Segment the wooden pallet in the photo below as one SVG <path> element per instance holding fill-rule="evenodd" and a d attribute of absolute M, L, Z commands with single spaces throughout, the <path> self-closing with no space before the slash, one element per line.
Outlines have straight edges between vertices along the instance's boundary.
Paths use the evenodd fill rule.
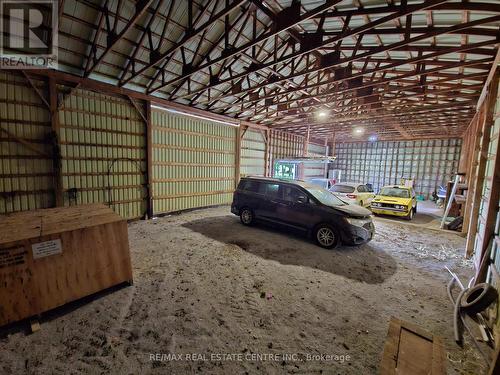
<path fill-rule="evenodd" d="M 446 375 L 446 367 L 444 350 L 441 338 L 432 334 L 413 324 L 405 322 L 395 318 L 391 318 L 380 369 L 380 375 Z"/>
<path fill-rule="evenodd" d="M 0 318 L 0 326 L 16 321 L 35 316 L 54 308 L 124 282 L 132 283 L 132 273 L 128 240 L 127 222 L 107 207 L 101 204 L 86 205 L 21 212 L 0 217 Z"/>

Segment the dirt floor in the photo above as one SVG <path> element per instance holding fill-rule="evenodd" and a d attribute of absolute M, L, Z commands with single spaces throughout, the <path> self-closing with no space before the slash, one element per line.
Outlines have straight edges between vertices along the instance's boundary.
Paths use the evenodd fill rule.
<path fill-rule="evenodd" d="M 114 289 L 45 314 L 41 331 L 31 335 L 24 332 L 26 323 L 12 325 L 0 331 L 0 374 L 192 374 L 343 374 L 364 375 L 377 373 L 391 315 L 415 323 L 444 338 L 448 360 L 448 374 L 484 374 L 480 358 L 467 342 L 462 350 L 453 342 L 452 307 L 446 295 L 446 284 L 449 279 L 445 265 L 458 272 L 464 281 L 472 274 L 471 264 L 463 259 L 464 239 L 453 233 L 439 232 L 419 226 L 384 218 L 376 218 L 376 237 L 364 246 L 323 250 L 301 236 L 261 226 L 244 227 L 226 206 L 130 224 L 129 230 L 134 272 L 134 285 Z"/>

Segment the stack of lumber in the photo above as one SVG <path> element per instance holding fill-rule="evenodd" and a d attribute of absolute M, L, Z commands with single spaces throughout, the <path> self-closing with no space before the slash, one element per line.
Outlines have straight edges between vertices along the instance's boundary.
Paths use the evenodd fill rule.
<path fill-rule="evenodd" d="M 125 282 L 132 282 L 132 273 L 128 240 L 127 222 L 103 204 L 93 204 L 14 213 L 0 217 L 0 326 L 33 316 L 110 287 Z"/>

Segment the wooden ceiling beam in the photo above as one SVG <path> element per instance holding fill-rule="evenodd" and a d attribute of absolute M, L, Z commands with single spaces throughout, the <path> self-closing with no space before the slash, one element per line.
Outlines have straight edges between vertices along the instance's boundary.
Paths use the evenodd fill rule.
<path fill-rule="evenodd" d="M 265 81 L 253 87 L 245 88 L 244 93 L 250 92 L 262 87 L 281 82 L 285 80 L 298 78 L 308 74 L 317 73 L 326 69 L 330 70 L 336 67 L 345 65 L 352 62 L 360 60 L 365 60 L 374 55 L 388 51 L 427 39 L 454 31 L 463 30 L 476 25 L 481 24 L 481 22 L 495 22 L 500 20 L 500 16 L 489 17 L 487 20 L 477 20 L 464 24 L 455 25 L 445 28 L 448 31 L 432 32 L 420 35 L 409 39 L 383 46 L 374 48 L 368 52 L 362 53 L 356 56 L 347 57 L 327 66 L 321 66 L 303 71 L 290 73 L 286 76 L 281 76 L 270 82 Z M 262 67 L 253 71 L 246 71 L 228 79 L 221 80 L 215 85 L 209 86 L 212 87 L 226 83 L 230 83 L 235 80 L 239 80 L 249 74 L 262 69 Z M 407 64 L 422 60 L 421 56 L 411 59 L 406 60 Z M 486 42 L 490 45 L 498 43 L 498 39 Z M 444 53 L 436 52 L 435 54 L 439 56 Z M 204 86 L 201 90 L 206 90 L 208 86 Z M 462 45 L 455 48 L 461 50 Z M 323 44 L 330 44 L 326 40 Z M 215 96 L 214 100 L 220 99 Z M 196 94 L 194 92 L 188 95 Z M 288 57 L 284 60 L 288 61 Z"/>
<path fill-rule="evenodd" d="M 422 129 L 422 127 L 429 126 L 433 127 L 442 124 L 450 127 L 455 126 L 462 126 L 466 127 L 475 114 L 471 113 L 472 114 L 442 118 L 438 116 L 419 119 L 403 120 L 405 119 L 389 119 L 382 122 L 367 122 L 345 123 L 341 124 L 335 123 L 330 123 L 329 126 L 314 127 L 310 127 L 310 130 L 313 134 L 323 130 L 345 131 L 360 127 L 364 129 L 373 131 L 385 126 L 393 127 L 394 125 L 403 127 L 407 132 L 411 133 L 412 129 Z M 287 131 L 304 132 L 306 128 L 302 127 L 281 127 L 276 129 Z"/>
<path fill-rule="evenodd" d="M 134 45 L 132 54 L 128 58 L 119 78 L 120 83 L 128 73 L 131 68 L 133 69 L 135 65 L 137 55 L 143 45 L 146 37 L 151 31 L 151 27 L 157 16 L 161 7 L 164 5 L 165 0 L 160 0 L 158 5 L 150 16 L 149 20 L 145 28 L 142 32 L 138 42 Z M 165 22 L 165 26 L 168 21 L 169 21 L 172 10 L 175 4 L 176 0 L 171 0 L 170 6 L 169 6 Z"/>
<path fill-rule="evenodd" d="M 250 98 L 244 100 L 243 96 L 239 96 L 237 102 L 225 104 L 222 106 L 216 108 L 228 108 L 257 102 L 267 98 L 275 99 L 280 95 L 287 95 L 301 89 L 305 90 L 314 88 L 318 88 L 325 85 L 329 85 L 347 82 L 364 76 L 371 75 L 375 73 L 384 72 L 392 73 L 395 68 L 425 61 L 429 61 L 427 65 L 432 65 L 432 58 L 459 51 L 468 51 L 466 45 L 461 48 L 451 48 L 446 51 L 425 55 L 412 59 L 404 59 L 400 60 L 394 59 L 392 63 L 370 69 L 364 71 L 360 70 L 351 74 L 350 76 L 323 80 L 317 83 L 307 84 L 303 86 L 300 85 L 294 88 L 290 88 L 285 92 L 280 92 L 276 93 L 271 96 L 260 96 L 254 99 Z M 208 104 L 221 99 L 238 95 L 243 95 L 254 91 L 255 87 L 243 90 L 237 94 L 231 94 L 218 96 L 217 99 L 213 99 L 204 101 L 198 101 L 197 104 L 201 105 Z M 460 66 L 473 66 L 480 63 L 489 63 L 492 59 L 482 59 L 480 60 L 474 60 L 461 63 L 448 62 L 449 69 L 458 66 L 454 64 L 460 64 Z M 265 87 L 266 83 L 261 83 L 256 86 Z M 493 45 L 496 43 L 492 41 L 488 45 Z"/>
<path fill-rule="evenodd" d="M 195 38 L 207 29 L 213 26 L 220 18 L 224 17 L 241 6 L 246 0 L 233 0 L 232 4 L 227 5 L 224 9 L 217 13 L 201 26 L 194 30 L 187 30 L 181 41 L 173 45 L 166 51 L 158 55 L 156 59 L 152 61 L 121 82 L 121 86 L 123 86 L 145 72 L 161 63 L 172 54 L 177 51 L 187 43 Z M 156 74 L 155 77 L 159 77 Z"/>
<path fill-rule="evenodd" d="M 378 104 L 390 102 L 397 100 L 405 100 L 413 98 L 419 98 L 425 96 L 440 96 L 456 98 L 468 98 L 480 95 L 476 91 L 482 88 L 482 84 L 477 85 L 459 86 L 436 90 L 431 90 L 427 89 L 420 92 L 414 88 L 419 88 L 419 85 L 414 86 L 413 89 L 402 87 L 391 91 L 397 91 L 394 97 L 384 97 L 378 94 L 351 98 L 345 98 L 341 101 L 352 99 L 353 104 L 343 105 L 336 105 L 335 109 L 366 107 L 368 108 L 374 104 Z M 255 117 L 261 113 L 265 112 L 267 117 L 275 113 L 279 116 L 282 111 L 274 110 L 269 110 L 269 108 L 263 108 L 260 113 L 256 113 L 253 115 L 239 116 L 237 117 L 249 121 L 256 121 Z M 324 104 L 310 103 L 312 104 L 303 104 L 297 109 L 301 109 L 304 114 L 313 114 L 312 112 L 304 113 L 303 108 L 314 108 L 324 106 Z M 373 102 L 367 103 L 357 99 L 365 99 L 368 98 L 376 98 Z M 408 95 L 400 95 L 399 92 L 403 92 L 406 91 L 416 91 L 418 92 Z M 301 116 L 300 113 L 293 112 L 287 115 L 294 117 Z M 471 93 L 461 93 L 462 90 L 474 91 Z M 332 99 L 328 99 L 327 102 L 332 102 L 335 98 L 333 96 Z M 286 118 L 287 114 L 285 114 L 279 118 Z M 272 117 L 275 121 L 276 117 Z"/>
<path fill-rule="evenodd" d="M 364 120 L 391 118 L 395 116 L 422 115 L 436 113 L 446 113 L 451 111 L 460 112 L 475 112 L 475 100 L 470 100 L 468 101 L 463 101 L 452 104 L 449 103 L 437 105 L 427 105 L 420 108 L 409 110 L 398 110 L 391 108 L 385 109 L 380 114 L 374 111 L 371 113 L 366 113 L 362 115 L 356 114 L 356 112 L 349 113 L 345 113 L 340 116 L 335 116 L 334 119 L 335 123 L 352 122 Z M 292 127 L 297 128 L 311 126 L 310 128 L 319 127 L 330 122 L 328 121 L 316 122 L 307 123 L 301 122 L 300 125 L 290 125 L 289 123 L 277 124 L 272 124 L 268 126 L 271 128 L 279 128 Z"/>
<path fill-rule="evenodd" d="M 236 75 L 225 80 L 220 80 L 216 85 L 228 83 L 241 79 L 250 74 L 275 65 L 284 63 L 310 53 L 314 52 L 323 47 L 332 44 L 337 43 L 347 38 L 354 37 L 365 32 L 376 28 L 377 26 L 417 11 L 431 8 L 446 1 L 447 0 L 428 0 L 423 3 L 407 6 L 400 6 L 398 11 L 354 29 L 347 29 L 340 34 L 321 42 L 317 45 L 312 46 L 307 46 L 300 50 L 275 61 L 264 63 Z M 339 65 L 352 62 L 378 53 L 382 53 L 411 43 L 426 39 L 427 37 L 418 36 L 413 38 L 406 43 L 397 43 L 391 44 L 389 48 L 381 46 L 375 49 L 370 53 L 365 53 L 351 56 L 328 66 L 317 68 L 316 72 Z M 459 30 L 474 26 L 482 22 L 468 23 L 466 27 L 458 25 L 451 28 L 446 28 L 446 31 L 436 31 L 437 34 Z M 176 83 L 183 76 L 180 76 L 156 87 L 152 92 L 156 91 L 165 87 Z M 288 79 L 297 77 L 278 77 L 280 82 Z M 247 47 L 243 46 L 237 50 L 244 51 Z M 205 66 L 198 68 L 201 69 L 205 68 Z M 215 59 L 212 63 L 217 63 Z M 300 73 L 298 76 L 304 75 Z"/>
<path fill-rule="evenodd" d="M 439 98 L 439 101 L 443 101 L 446 103 L 428 104 L 430 105 L 404 102 L 402 103 L 390 103 L 382 108 L 376 109 L 367 107 L 361 111 L 358 106 L 347 107 L 341 109 L 350 109 L 346 111 L 330 113 L 330 117 L 349 121 L 358 119 L 383 117 L 388 114 L 392 115 L 395 112 L 406 114 L 413 113 L 423 113 L 420 111 L 430 110 L 440 108 L 445 105 L 456 110 L 467 109 L 474 108 L 478 94 L 465 100 L 458 101 L 446 98 Z M 293 116 L 288 116 L 280 117 L 274 116 L 265 118 L 261 123 L 270 122 L 269 127 L 276 127 L 285 124 L 293 124 L 294 121 L 299 121 L 300 125 L 304 124 L 304 120 L 310 120 L 311 123 L 323 124 L 326 121 L 318 121 L 316 116 L 312 113 L 300 113 Z M 445 101 L 450 100 L 449 103 Z"/>
<path fill-rule="evenodd" d="M 218 64 L 230 58 L 240 54 L 250 48 L 265 41 L 270 38 L 304 21 L 313 17 L 318 14 L 323 12 L 343 0 L 328 0 L 323 4 L 301 15 L 297 21 L 286 23 L 283 26 L 274 28 L 271 31 L 263 33 L 253 40 L 240 47 L 229 50 L 225 53 L 222 53 L 221 56 L 210 61 L 197 68 L 184 73 L 166 82 L 163 82 L 157 86 L 150 89 L 147 93 L 150 94 L 160 89 L 174 84 L 196 73 L 201 70 L 206 69 L 213 65 Z M 130 78 L 128 81 L 134 78 L 146 70 L 158 64 L 159 60 L 153 62 L 140 70 L 137 74 Z M 166 54 L 162 54 L 163 57 Z"/>
<path fill-rule="evenodd" d="M 443 68 L 439 67 L 437 68 L 424 70 L 419 72 L 411 72 L 393 77 L 389 77 L 381 80 L 371 81 L 367 81 L 356 87 L 347 88 L 336 91 L 330 90 L 320 94 L 312 94 L 305 97 L 303 96 L 283 101 L 275 101 L 274 98 L 278 99 L 283 94 L 279 92 L 273 95 L 264 96 L 257 101 L 243 101 L 239 103 L 240 106 L 246 104 L 254 104 L 260 101 L 264 101 L 267 99 L 273 99 L 273 102 L 272 106 L 285 105 L 293 103 L 298 103 L 299 106 L 301 102 L 309 100 L 313 97 L 318 98 L 324 98 L 356 91 L 362 89 L 384 85 L 395 82 L 395 83 L 399 83 L 406 78 L 418 77 L 422 75 L 430 76 L 434 73 L 444 71 L 451 68 L 449 67 Z M 487 71 L 481 73 L 461 74 L 457 74 L 445 80 L 427 81 L 425 85 L 417 85 L 420 87 L 440 85 L 439 83 L 462 79 L 466 79 L 477 80 L 486 76 L 487 75 Z M 225 114 L 237 113 L 241 112 L 241 107 L 236 108 L 232 105 L 226 105 L 222 107 L 213 107 L 215 111 L 222 109 L 233 108 L 233 111 L 226 111 Z M 453 68 L 465 66 L 476 66 L 470 63 L 457 63 L 453 65 Z M 336 81 L 331 81 L 326 85 L 333 85 Z M 265 105 L 258 108 L 269 107 L 272 105 Z M 244 109 L 249 110 L 253 109 L 251 106 Z M 406 87 L 402 86 L 400 87 L 404 89 Z M 293 107 L 288 108 L 293 110 Z M 315 85 L 312 87 L 319 87 Z"/>
<path fill-rule="evenodd" d="M 418 10 L 428 9 L 447 0 L 429 0 L 423 3 L 400 8 L 400 11 L 362 26 L 355 29 L 349 30 L 341 35 L 331 38 L 326 41 L 322 42 L 319 46 L 309 47 L 284 57 L 278 61 L 273 61 L 269 63 L 264 63 L 260 66 L 252 70 L 233 77 L 229 80 L 234 80 L 242 78 L 242 77 L 277 64 L 283 63 L 306 54 L 314 52 L 322 46 L 335 43 L 346 38 L 358 35 L 365 31 L 374 28 L 378 25 L 400 17 Z M 325 7 L 332 7 L 336 1 L 328 2 L 324 5 L 316 8 L 308 12 L 303 16 L 301 16 L 301 20 L 292 25 L 293 26 L 303 21 L 303 20 L 311 18 L 311 14 L 319 12 L 318 8 Z M 184 75 L 182 75 L 154 88 L 152 92 L 156 91 L 164 87 L 175 84 L 178 80 L 182 79 Z M 239 53 L 252 46 L 253 41 L 250 43 L 237 49 Z M 209 64 L 214 64 L 219 62 L 219 60 L 224 60 L 228 57 L 222 57 L 219 59 L 214 60 Z M 198 68 L 203 69 L 210 65 L 208 65 Z M 199 70 L 188 73 L 193 74 Z M 261 40 L 254 42 L 259 44 Z M 270 38 L 268 37 L 263 40 Z"/>
<path fill-rule="evenodd" d="M 455 3 L 444 3 L 436 6 L 432 9 L 436 11 L 443 10 L 452 10 L 463 11 L 461 10 L 495 13 L 500 13 L 500 4 L 489 3 L 457 2 Z M 351 10 L 344 9 L 327 12 L 321 15 L 327 18 L 334 18 L 350 16 L 357 16 L 379 14 L 384 14 L 394 12 L 398 10 L 398 6 L 394 5 L 386 5 L 388 6 L 373 7 L 358 9 L 354 8 Z"/>
<path fill-rule="evenodd" d="M 107 55 L 117 44 L 124 36 L 128 31 L 132 29 L 137 22 L 155 0 L 139 0 L 136 5 L 136 9 L 135 12 L 127 24 L 123 28 L 118 34 L 117 29 L 116 31 L 118 16 L 120 9 L 116 9 L 115 20 L 112 31 L 108 24 L 107 37 L 107 45 L 104 51 L 97 58 L 97 48 L 95 48 L 94 56 L 94 60 L 92 60 L 91 65 L 86 67 L 84 74 L 85 77 L 88 77 L 103 60 Z M 96 31 L 99 33 L 100 28 Z M 105 18 L 109 19 L 106 15 Z M 90 61 L 90 54 L 89 59 Z"/>
<path fill-rule="evenodd" d="M 327 128 L 336 127 L 340 129 L 343 128 L 349 129 L 353 126 L 380 126 L 396 122 L 401 124 L 408 123 L 431 123 L 434 121 L 446 121 L 449 123 L 454 123 L 460 120 L 473 118 L 475 111 L 471 111 L 467 113 L 443 114 L 441 111 L 432 115 L 414 117 L 394 116 L 383 119 L 378 119 L 377 121 L 370 119 L 360 120 L 345 122 L 337 122 L 333 121 L 323 124 L 318 124 L 318 123 L 303 125 L 299 127 L 288 126 L 278 127 L 272 127 L 272 129 L 289 130 L 291 129 L 302 130 L 309 128 L 313 131 L 320 129 Z"/>

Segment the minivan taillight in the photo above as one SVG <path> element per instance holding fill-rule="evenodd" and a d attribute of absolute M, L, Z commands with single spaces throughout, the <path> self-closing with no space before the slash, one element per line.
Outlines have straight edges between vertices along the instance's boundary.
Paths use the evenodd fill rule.
<path fill-rule="evenodd" d="M 356 199 L 357 196 L 354 194 L 347 194 L 346 196 L 351 199 Z"/>

